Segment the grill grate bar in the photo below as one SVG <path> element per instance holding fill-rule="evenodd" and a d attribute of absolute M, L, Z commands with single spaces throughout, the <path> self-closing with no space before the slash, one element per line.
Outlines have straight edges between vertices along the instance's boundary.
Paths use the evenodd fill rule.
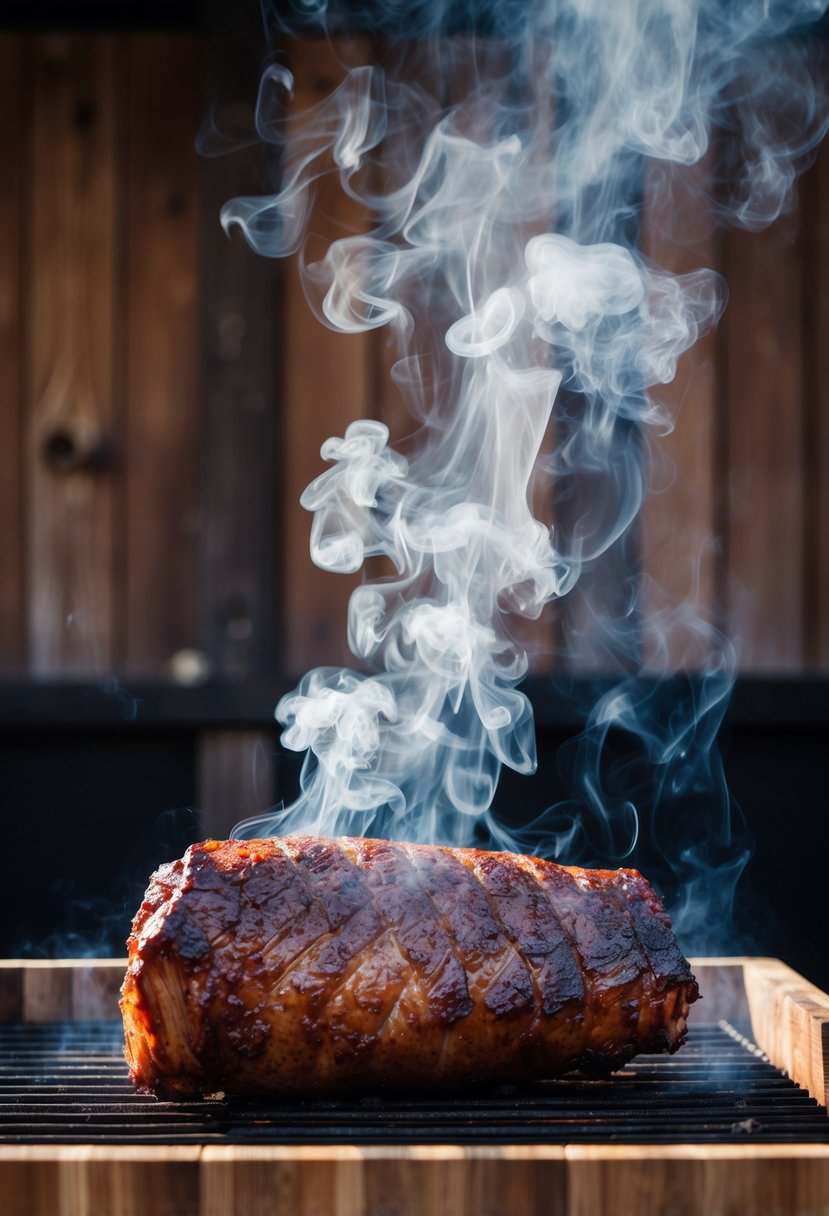
<path fill-rule="evenodd" d="M 386 1095 L 347 1100 L 232 1100 L 214 1097 L 201 1102 L 160 1102 L 132 1090 L 122 1055 L 120 1026 L 109 1024 L 0 1027 L 0 1138 L 8 1143 L 194 1144 L 411 1143 L 633 1143 L 778 1142 L 829 1143 L 829 1122 L 825 1109 L 724 1024 L 696 1026 L 679 1056 L 641 1056 L 609 1081 L 571 1076 L 560 1080 L 472 1089 L 462 1093 L 416 1094 L 403 1099 Z"/>

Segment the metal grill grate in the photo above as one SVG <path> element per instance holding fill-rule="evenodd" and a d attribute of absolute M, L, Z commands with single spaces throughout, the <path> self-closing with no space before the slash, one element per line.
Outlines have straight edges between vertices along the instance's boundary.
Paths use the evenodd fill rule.
<path fill-rule="evenodd" d="M 0 1026 L 0 1139 L 12 1143 L 188 1144 L 407 1143 L 629 1143 L 772 1142 L 829 1143 L 829 1120 L 824 1109 L 727 1024 L 696 1026 L 678 1056 L 641 1056 L 608 1081 L 572 1077 L 518 1086 L 505 1085 L 457 1093 L 400 1098 L 384 1094 L 353 1100 L 280 1101 L 211 1099 L 189 1103 L 160 1102 L 133 1092 L 121 1053 L 121 1031 L 119 1023 Z"/>

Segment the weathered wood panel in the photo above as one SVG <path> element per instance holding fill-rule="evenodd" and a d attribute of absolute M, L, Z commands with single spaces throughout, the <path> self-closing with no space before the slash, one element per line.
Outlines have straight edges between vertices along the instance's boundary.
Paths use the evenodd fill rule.
<path fill-rule="evenodd" d="M 669 414 L 674 430 L 650 436 L 648 443 L 648 493 L 642 510 L 641 555 L 643 574 L 643 631 L 646 663 L 656 670 L 696 669 L 704 666 L 710 656 L 710 643 L 703 626 L 716 616 L 718 578 L 715 538 L 717 521 L 716 449 L 717 429 L 716 332 L 711 330 L 681 358 L 673 383 L 655 388 L 652 393 Z M 705 201 L 713 182 L 709 163 L 690 168 L 678 166 L 651 168 L 646 189 L 642 243 L 644 253 L 659 267 L 677 276 L 718 265 L 713 217 Z"/>
<path fill-rule="evenodd" d="M 126 43 L 125 237 L 124 303 L 126 307 L 124 460 L 125 548 L 118 574 L 124 578 L 123 667 L 131 676 L 158 677 L 173 651 L 195 645 L 197 639 L 196 538 L 198 524 L 200 280 L 200 176 L 194 136 L 200 118 L 201 49 L 197 39 L 183 36 L 135 34 Z"/>
<path fill-rule="evenodd" d="M 807 435 L 807 447 L 813 461 L 813 473 L 810 484 L 811 496 L 806 506 L 813 522 L 810 534 L 814 547 L 808 557 L 810 568 L 809 596 L 813 631 L 808 664 L 825 673 L 829 670 L 829 225 L 826 218 L 829 214 L 829 142 L 825 141 L 810 176 L 812 199 L 809 217 L 814 246 L 811 251 L 812 290 L 809 294 L 814 311 L 808 331 L 813 372 L 810 382 L 811 395 L 807 402 L 810 423 Z"/>
<path fill-rule="evenodd" d="M 276 172 L 258 147 L 205 156 L 202 167 L 203 215 L 202 381 L 201 458 L 202 507 L 199 546 L 199 639 L 219 676 L 234 680 L 256 677 L 273 668 L 278 635 L 276 516 L 276 354 L 280 341 L 274 313 L 281 268 L 254 253 L 236 231 L 229 240 L 219 224 L 220 209 L 230 198 L 274 189 Z M 211 34 L 206 44 L 206 79 L 203 108 L 217 132 L 251 126 L 262 48 L 255 5 L 245 19 L 238 13 L 230 15 L 221 4 L 212 4 Z"/>
<path fill-rule="evenodd" d="M 798 242 L 798 216 L 786 216 L 761 235 L 733 229 L 726 235 L 724 269 L 730 295 L 721 333 L 725 364 L 721 371 L 726 445 L 723 464 L 728 509 L 725 521 L 726 594 L 730 633 L 737 641 L 741 669 L 754 672 L 798 672 L 804 664 L 804 552 L 805 506 L 803 496 L 803 325 L 801 252 Z"/>
<path fill-rule="evenodd" d="M 23 548 L 21 502 L 21 362 L 22 322 L 20 306 L 21 278 L 21 242 L 23 227 L 23 171 L 22 90 L 24 75 L 22 56 L 23 39 L 8 34 L 0 36 L 0 248 L 0 522 L 0 675 L 18 674 L 24 666 Z"/>
<path fill-rule="evenodd" d="M 279 518 L 281 551 L 285 581 L 283 594 L 284 628 L 283 665 L 291 675 L 320 664 L 349 662 L 346 630 L 348 598 L 358 579 L 323 571 L 312 564 L 308 549 L 311 518 L 298 504 L 306 485 L 327 467 L 320 457 L 320 446 L 329 436 L 342 435 L 350 422 L 371 413 L 373 404 L 372 335 L 345 335 L 328 331 L 309 311 L 294 258 L 285 268 L 282 297 L 282 403 Z M 360 60 L 360 48 L 346 41 L 330 43 L 307 41 L 291 44 L 289 61 L 296 78 L 292 109 L 298 114 L 324 99 L 344 74 L 341 64 Z M 335 175 L 320 181 L 309 227 L 308 262 L 320 259 L 331 239 L 363 230 L 366 222 L 360 207 L 344 194 Z"/>
<path fill-rule="evenodd" d="M 118 997 L 126 966 L 126 959 L 99 959 L 84 958 L 53 960 L 0 960 L 0 1023 L 46 1023 L 60 1021 L 78 1022 L 115 1020 L 118 1016 Z"/>
<path fill-rule="evenodd" d="M 27 609 L 30 670 L 38 676 L 94 675 L 111 669 L 115 591 L 114 487 L 110 473 L 89 467 L 102 445 L 112 444 L 118 422 L 114 391 L 114 357 L 119 304 L 116 288 L 117 177 L 116 46 L 113 36 L 47 36 L 37 39 L 34 48 L 30 195 L 26 202 L 30 215 L 27 248 L 25 450 L 26 503 Z M 58 468 L 48 466 L 43 455 L 47 446 Z"/>

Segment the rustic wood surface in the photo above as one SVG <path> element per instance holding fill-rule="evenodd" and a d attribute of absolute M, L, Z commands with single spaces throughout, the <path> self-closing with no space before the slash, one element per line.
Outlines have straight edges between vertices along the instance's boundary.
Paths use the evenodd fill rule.
<path fill-rule="evenodd" d="M 708 1022 L 727 1021 L 742 1033 L 751 1035 L 751 1019 L 745 990 L 744 969 L 745 958 L 736 956 L 719 958 L 690 958 L 690 965 L 699 985 L 702 1001 L 693 1008 L 692 1017 Z"/>
<path fill-rule="evenodd" d="M 814 508 L 803 497 L 803 326 L 802 265 L 797 216 L 786 216 L 762 235 L 735 230 L 726 234 L 723 272 L 729 285 L 730 300 L 722 323 L 725 368 L 721 371 L 725 418 L 727 512 L 725 521 L 726 591 L 729 634 L 737 640 L 743 670 L 755 672 L 795 672 L 804 665 L 804 546 L 805 512 Z"/>
<path fill-rule="evenodd" d="M 24 634 L 23 545 L 21 499 L 21 446 L 22 322 L 21 313 L 22 269 L 21 248 L 24 218 L 23 196 L 24 176 L 23 150 L 24 146 L 22 83 L 24 68 L 21 37 L 5 34 L 0 37 L 0 113 L 4 117 L 0 126 L 0 521 L 0 672 L 18 675 L 25 667 Z"/>
<path fill-rule="evenodd" d="M 538 1146 L 290 1147 L 78 1146 L 0 1146 L 0 1164 L 5 1216 L 205 1216 L 507 1216 L 711 1216 L 825 1216 L 829 1209 L 829 1147 L 800 1145 L 736 1146 Z"/>
<path fill-rule="evenodd" d="M 202 1157 L 202 1216 L 275 1216 L 282 1213 L 298 1216 L 327 1213 L 337 1216 L 525 1216 L 566 1216 L 567 1181 L 564 1149 L 557 1146 L 500 1146 L 470 1147 L 436 1145 L 403 1147 L 302 1147 L 205 1148 Z"/>
<path fill-rule="evenodd" d="M 713 538 L 717 533 L 718 469 L 715 461 L 717 428 L 716 332 L 711 330 L 681 357 L 674 382 L 654 388 L 654 395 L 668 414 L 674 430 L 651 437 L 647 445 L 649 492 L 642 509 L 643 629 L 644 654 L 649 667 L 659 671 L 703 666 L 711 657 L 710 640 L 697 621 L 712 622 L 718 611 L 718 566 Z M 653 166 L 647 179 L 642 238 L 643 252 L 659 267 L 681 276 L 718 263 L 713 216 L 705 201 L 714 177 L 711 155 L 698 166 Z"/>
<path fill-rule="evenodd" d="M 195 645 L 197 637 L 196 546 L 199 522 L 199 399 L 198 354 L 201 298 L 199 274 L 200 238 L 200 168 L 193 137 L 200 118 L 201 48 L 196 38 L 134 34 L 125 45 L 125 264 L 120 303 L 126 308 L 126 333 L 123 360 L 125 418 L 122 463 L 125 548 L 121 556 L 124 577 L 123 665 L 129 675 L 160 678 L 173 652 Z"/>
<path fill-rule="evenodd" d="M 56 1021 L 76 1022 L 118 1019 L 118 992 L 124 977 L 126 958 L 120 959 L 10 960 L 0 960 L 0 1022 L 34 1023 Z"/>
<path fill-rule="evenodd" d="M 199 1177 L 201 1149 L 197 1146 L 21 1146 L 17 1148 L 0 1145 L 0 1182 L 2 1186 L 1 1210 L 4 1216 L 201 1216 Z"/>
<path fill-rule="evenodd" d="M 565 1151 L 568 1183 L 567 1216 L 708 1216 L 824 1216 L 829 1210 L 829 1146 L 781 1146 L 680 1145 L 676 1146 L 568 1146 Z"/>
<path fill-rule="evenodd" d="M 294 257 L 285 267 L 283 280 L 281 397 L 284 412 L 281 426 L 280 547 L 286 576 L 283 601 L 285 629 L 283 660 L 286 671 L 293 676 L 320 664 L 340 664 L 349 661 L 346 639 L 347 603 L 358 577 L 332 574 L 313 565 L 308 551 L 312 517 L 298 503 L 305 486 L 328 467 L 320 456 L 320 447 L 329 436 L 342 436 L 348 423 L 371 414 L 372 356 L 375 347 L 371 334 L 345 335 L 328 330 L 310 313 Z M 363 47 L 356 41 L 308 41 L 291 44 L 290 65 L 296 81 L 290 111 L 295 115 L 324 100 L 345 75 L 344 63 L 359 62 Z M 362 209 L 342 192 L 337 175 L 327 175 L 318 182 L 308 232 L 307 262 L 319 261 L 331 240 L 362 231 L 366 225 Z"/>
<path fill-rule="evenodd" d="M 172 33 L 3 35 L 0 244 L 0 675 L 94 678 L 104 672 L 154 678 L 171 674 L 166 661 L 181 648 L 198 646 L 221 676 L 236 680 L 346 661 L 346 607 L 353 580 L 315 569 L 308 554 L 310 518 L 297 501 L 305 484 L 324 469 L 318 447 L 357 417 L 382 416 L 401 440 L 412 424 L 387 376 L 395 356 L 385 333 L 335 335 L 311 317 L 293 260 L 277 268 L 219 231 L 215 213 L 227 195 L 271 189 L 257 153 L 199 163 L 192 144 L 208 109 L 202 89 L 204 44 Z M 746 673 L 829 671 L 829 454 L 827 330 L 829 155 L 824 149 L 799 185 L 800 209 L 764 233 L 713 233 L 693 191 L 708 166 L 665 174 L 646 191 L 642 249 L 677 271 L 708 263 L 725 274 L 731 299 L 718 332 L 682 361 L 678 381 L 663 392 L 678 421 L 673 434 L 652 444 L 654 495 L 628 548 L 642 586 L 641 612 L 631 625 L 643 635 L 643 658 L 658 666 L 701 662 L 705 644 L 688 620 L 690 605 L 726 607 Z M 289 56 L 298 81 L 290 112 L 320 101 L 370 42 L 293 44 Z M 42 462 L 43 440 L 63 426 L 101 435 L 113 447 L 114 465 L 99 473 L 57 474 Z M 328 178 L 317 191 L 308 260 L 320 257 L 329 238 L 366 228 L 361 209 Z M 607 665 L 600 637 L 584 649 L 584 666 Z M 254 92 L 260 57 L 251 52 L 240 62 Z M 576 598 L 561 614 L 577 624 L 587 619 Z M 653 626 L 671 625 L 661 656 Z M 675 208 L 670 232 L 662 222 L 665 208 Z"/>
<path fill-rule="evenodd" d="M 784 1070 L 825 1106 L 829 1097 L 829 996 L 807 981 L 796 972 L 777 959 L 746 959 L 744 965 L 744 982 L 751 1020 L 753 1038 L 775 1064 Z"/>
<path fill-rule="evenodd" d="M 808 448 L 814 462 L 811 487 L 815 498 L 807 504 L 812 527 L 807 539 L 807 560 L 814 579 L 808 584 L 814 634 L 810 663 L 823 672 L 829 671 L 829 339 L 829 226 L 825 218 L 829 212 L 829 143 L 823 143 L 810 176 L 813 202 L 810 215 L 814 244 L 812 249 L 810 295 L 815 311 L 811 318 L 808 333 L 813 369 L 809 415 Z"/>
<path fill-rule="evenodd" d="M 30 209 L 27 248 L 25 443 L 28 627 L 31 672 L 39 676 L 95 675 L 112 669 L 115 554 L 112 479 L 109 473 L 80 469 L 71 473 L 56 472 L 45 464 L 42 450 L 56 430 L 72 435 L 79 448 L 113 443 L 118 425 L 114 372 L 117 336 L 116 231 L 118 133 L 115 103 L 118 73 L 115 38 L 48 35 L 35 40 L 32 71 L 32 179 L 37 185 L 26 202 Z"/>
<path fill-rule="evenodd" d="M 263 151 L 254 146 L 202 158 L 201 416 L 199 430 L 190 439 L 200 455 L 202 494 L 199 540 L 199 643 L 220 678 L 234 680 L 256 678 L 273 669 L 280 656 L 279 606 L 276 584 L 281 552 L 277 518 L 277 369 L 280 344 L 277 310 L 282 266 L 253 253 L 237 230 L 228 237 L 220 225 L 221 207 L 230 199 L 276 188 L 278 150 Z M 261 22 L 256 7 L 230 14 L 220 0 L 212 0 L 211 35 L 207 45 L 201 123 L 222 132 L 251 127 L 261 56 Z"/>

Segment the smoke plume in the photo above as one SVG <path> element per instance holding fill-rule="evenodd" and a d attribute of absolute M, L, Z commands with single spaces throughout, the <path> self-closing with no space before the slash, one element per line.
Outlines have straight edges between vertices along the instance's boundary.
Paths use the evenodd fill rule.
<path fill-rule="evenodd" d="M 586 726 L 560 759 L 572 777 L 573 800 L 510 829 L 492 807 L 501 766 L 530 774 L 537 764 L 532 709 L 519 686 L 530 665 L 521 618 L 534 619 L 576 590 L 637 516 L 647 484 L 643 437 L 671 427 L 657 393 L 675 374 L 678 358 L 719 318 L 725 285 L 706 268 L 677 277 L 649 262 L 637 245 L 645 175 L 712 156 L 720 170 L 704 206 L 719 218 L 755 229 L 770 223 L 789 205 L 795 175 L 826 130 L 826 109 L 810 59 L 809 24 L 821 17 L 823 0 L 651 0 L 401 4 L 381 5 L 303 6 L 277 33 L 309 24 L 332 33 L 363 28 L 384 39 L 381 62 L 351 65 L 341 85 L 309 114 L 291 113 L 292 75 L 276 53 L 262 76 L 256 115 L 258 137 L 280 148 L 280 182 L 273 194 L 229 201 L 221 220 L 268 258 L 299 253 L 308 301 L 326 326 L 353 334 L 386 326 L 396 344 L 395 382 L 417 423 L 417 436 L 396 451 L 382 422 L 358 419 L 321 446 L 328 468 L 305 491 L 301 502 L 312 513 L 311 556 L 326 571 L 351 573 L 378 557 L 387 573 L 356 588 L 349 605 L 348 636 L 359 670 L 314 669 L 277 707 L 286 747 L 306 752 L 298 802 L 236 828 L 239 835 L 304 831 L 528 848 L 567 861 L 631 857 L 642 848 L 644 805 L 657 808 L 645 827 L 649 851 L 668 857 L 668 889 L 689 933 L 703 920 L 723 919 L 747 853 L 716 756 L 715 739 L 731 687 L 734 653 L 710 620 L 692 623 L 706 637 L 707 670 L 671 681 L 668 694 L 642 680 L 645 664 L 630 628 L 639 589 L 632 570 L 615 615 L 586 599 L 606 640 L 591 666 L 618 672 L 586 710 Z M 369 234 L 344 233 L 315 264 L 305 262 L 302 247 L 319 177 L 334 173 L 373 225 Z M 545 478 L 561 497 L 578 485 L 578 507 L 551 521 L 533 514 Z M 635 740 L 635 758 L 608 780 L 603 757 L 612 731 Z M 666 811 L 681 793 L 697 798 L 699 817 L 666 825 Z M 580 641 L 565 634 L 556 669 L 573 668 Z"/>

